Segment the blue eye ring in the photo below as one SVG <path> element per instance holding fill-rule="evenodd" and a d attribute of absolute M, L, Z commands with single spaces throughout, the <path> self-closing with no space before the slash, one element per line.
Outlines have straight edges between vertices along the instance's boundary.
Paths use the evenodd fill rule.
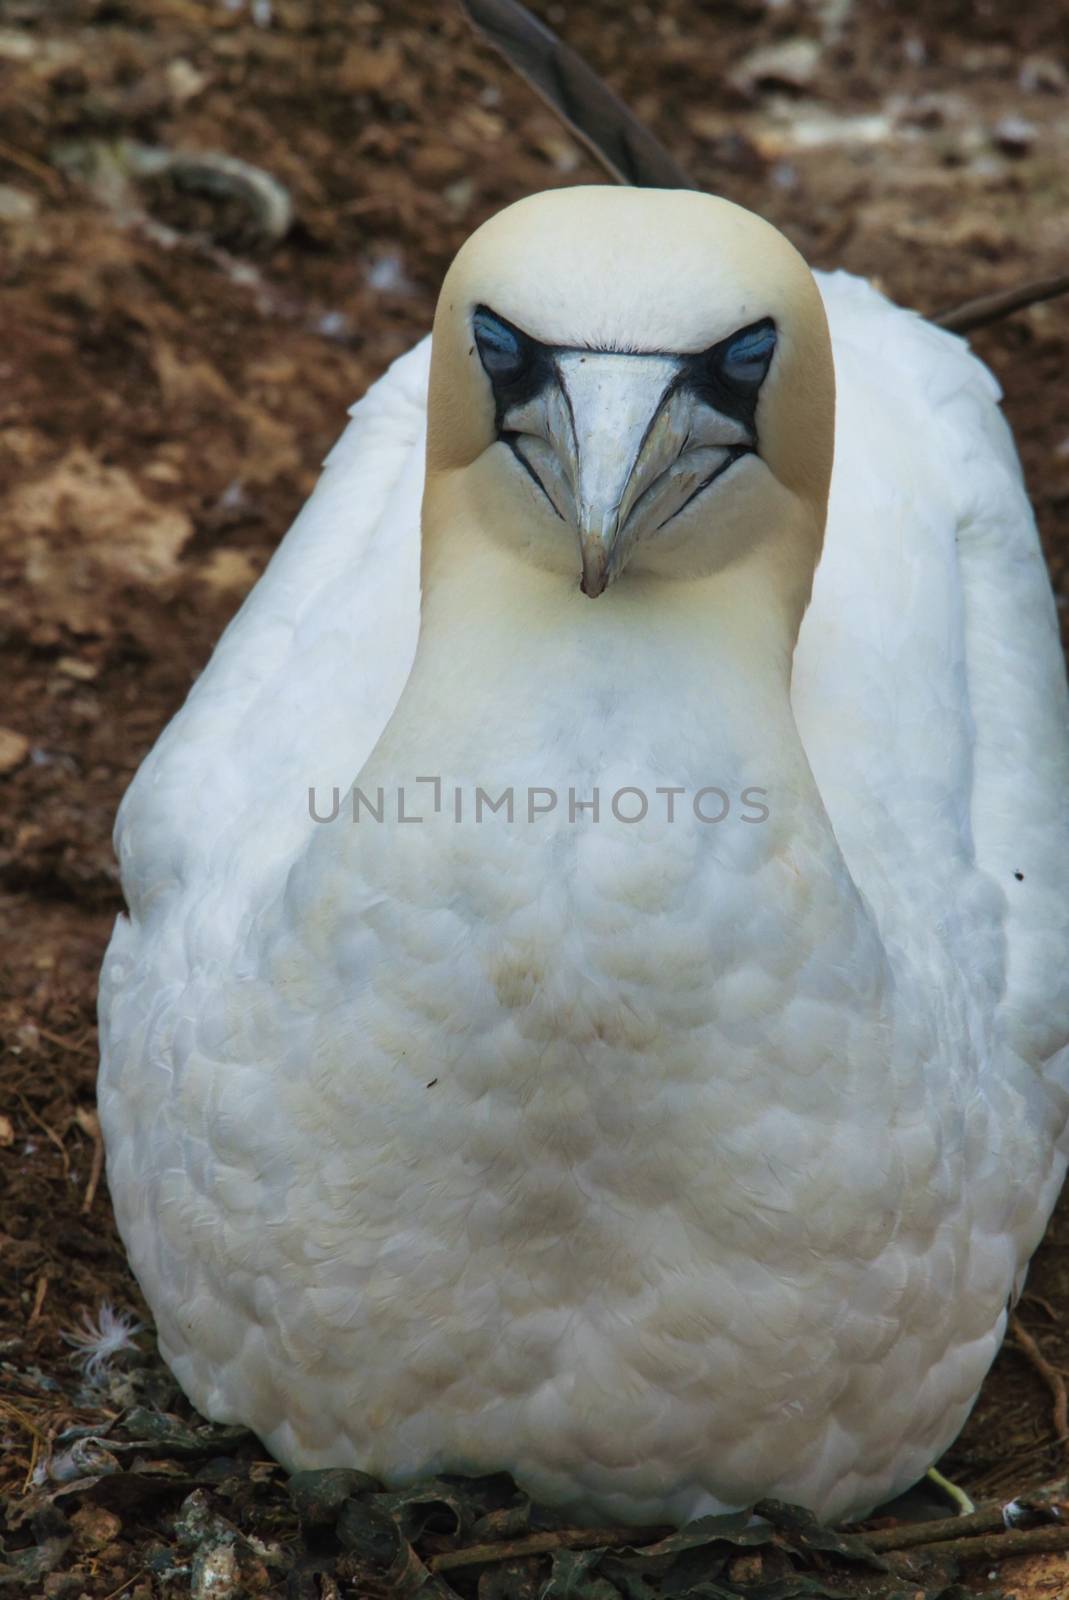
<path fill-rule="evenodd" d="M 527 358 L 524 336 L 509 323 L 485 307 L 479 306 L 473 314 L 473 331 L 481 362 L 488 375 L 506 377 L 513 375 L 521 370 Z"/>
<path fill-rule="evenodd" d="M 492 389 L 497 430 L 501 431 L 506 415 L 515 407 L 529 401 L 553 379 L 555 370 L 552 350 L 484 304 L 474 306 L 472 314 L 472 330 L 480 361 Z"/>
<path fill-rule="evenodd" d="M 718 363 L 724 380 L 745 390 L 754 390 L 760 386 L 768 372 L 777 342 L 776 327 L 768 318 L 733 335 L 720 346 Z"/>

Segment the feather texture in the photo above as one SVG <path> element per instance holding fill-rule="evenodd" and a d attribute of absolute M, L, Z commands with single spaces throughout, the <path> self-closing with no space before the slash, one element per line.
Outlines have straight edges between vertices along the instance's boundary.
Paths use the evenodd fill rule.
<path fill-rule="evenodd" d="M 612 91 L 581 56 L 515 0 L 460 0 L 461 8 L 474 28 L 526 81 L 618 183 L 643 187 L 692 189 L 698 187 L 671 154 Z"/>
<path fill-rule="evenodd" d="M 350 824 L 316 829 L 303 804 L 307 782 L 347 784 L 393 719 L 415 652 L 426 342 L 400 361 L 360 404 L 312 499 L 128 793 L 117 834 L 131 917 L 118 920 L 101 981 L 101 1112 L 118 1221 L 176 1375 L 208 1416 L 247 1422 L 290 1466 L 353 1464 L 403 1482 L 418 1471 L 514 1469 L 531 1491 L 595 1517 L 679 1519 L 772 1493 L 834 1516 L 869 1507 L 917 1478 L 962 1426 L 1062 1179 L 1069 1030 L 1066 693 L 1049 584 L 993 379 L 959 342 L 840 273 L 822 280 L 840 388 L 835 467 L 825 549 L 795 657 L 793 712 L 822 800 L 805 826 L 717 835 L 715 850 L 647 850 L 639 832 L 560 835 L 555 858 L 535 830 L 403 828 L 368 839 Z M 601 739 L 614 701 L 545 669 L 521 676 L 491 762 L 543 782 L 547 752 Z M 628 659 L 605 663 L 608 682 L 624 682 L 640 747 L 621 752 L 625 782 L 657 741 L 673 765 L 688 759 L 678 716 L 664 717 L 665 658 L 636 636 Z M 731 709 L 699 680 L 700 708 Z M 756 744 L 762 780 L 777 750 Z M 722 942 L 706 951 L 711 906 Z"/>

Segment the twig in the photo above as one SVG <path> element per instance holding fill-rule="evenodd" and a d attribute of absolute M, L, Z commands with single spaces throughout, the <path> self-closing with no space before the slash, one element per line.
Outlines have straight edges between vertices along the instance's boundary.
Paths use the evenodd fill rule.
<path fill-rule="evenodd" d="M 81 1209 L 82 1216 L 88 1214 L 92 1207 L 103 1170 L 104 1156 L 104 1145 L 98 1117 L 96 1113 L 83 1107 L 78 1107 L 75 1114 L 78 1125 L 92 1141 L 93 1149 L 90 1173 Z"/>
<path fill-rule="evenodd" d="M 28 1434 L 40 1444 L 48 1443 L 46 1436 L 40 1431 L 29 1417 L 11 1402 L 0 1396 L 0 1409 L 11 1415 Z"/>
<path fill-rule="evenodd" d="M 972 1538 L 963 1538 L 913 1546 L 911 1552 L 964 1560 L 1003 1560 L 1016 1556 L 1051 1553 L 1069 1549 L 1069 1525 L 1062 1523 L 1026 1530 L 1013 1530 Z"/>
<path fill-rule="evenodd" d="M 469 1547 L 465 1549 L 444 1552 L 427 1562 L 429 1570 L 437 1572 L 462 1567 L 488 1564 L 518 1558 L 543 1554 L 560 1549 L 581 1549 L 644 1543 L 649 1541 L 649 1531 L 632 1528 L 555 1529 L 523 1538 Z M 653 1543 L 665 1536 L 657 1531 Z"/>
<path fill-rule="evenodd" d="M 1069 292 L 1069 274 L 1062 274 L 1051 278 L 1033 281 L 1010 290 L 971 300 L 930 319 L 935 324 L 956 333 L 965 333 L 997 321 L 1013 312 Z"/>
<path fill-rule="evenodd" d="M 22 1488 L 23 1495 L 28 1492 L 34 1480 L 44 1445 L 43 1437 L 35 1434 L 31 1440 L 31 1454 Z"/>
<path fill-rule="evenodd" d="M 96 1050 L 85 1041 L 79 1042 L 69 1040 L 37 1024 L 37 1031 L 40 1036 L 59 1047 L 74 1053 L 87 1055 L 92 1057 L 97 1054 Z"/>
<path fill-rule="evenodd" d="M 27 1329 L 32 1328 L 39 1319 L 49 1285 L 48 1273 L 42 1272 L 39 1277 L 36 1286 L 34 1300 L 30 1315 L 27 1324 Z"/>
<path fill-rule="evenodd" d="M 56 1147 L 59 1151 L 63 1162 L 63 1173 L 65 1178 L 69 1175 L 70 1165 L 70 1158 L 62 1139 L 39 1115 L 33 1108 L 24 1094 L 20 1092 L 17 1097 L 25 1113 Z"/>
<path fill-rule="evenodd" d="M 1021 1297 L 1022 1301 L 1038 1305 L 1048 1316 L 1052 1322 L 1056 1324 L 1060 1322 L 1060 1317 L 1048 1299 L 1037 1293 L 1027 1290 Z"/>
<path fill-rule="evenodd" d="M 1015 1315 L 1010 1321 L 1010 1332 L 1015 1342 L 1047 1386 L 1053 1398 L 1053 1420 L 1057 1442 L 1063 1446 L 1069 1443 L 1069 1399 L 1064 1378 L 1043 1355 L 1036 1340 L 1024 1327 Z"/>
<path fill-rule="evenodd" d="M 147 1568 L 142 1568 L 132 1576 L 125 1581 L 117 1588 L 110 1591 L 108 1595 L 104 1597 L 104 1600 L 116 1600 L 116 1597 L 123 1593 L 142 1577 L 146 1574 Z"/>
<path fill-rule="evenodd" d="M 4 141 L 0 141 L 0 157 L 21 168 L 27 172 L 42 179 L 53 193 L 63 194 L 65 187 L 62 177 L 51 167 Z"/>
<path fill-rule="evenodd" d="M 872 1551 L 879 1553 L 906 1549 L 918 1545 L 926 1545 L 972 1535 L 1003 1530 L 1006 1526 L 1002 1506 L 995 1506 L 964 1516 L 954 1516 L 922 1523 L 905 1524 L 891 1528 L 862 1532 L 859 1535 Z"/>

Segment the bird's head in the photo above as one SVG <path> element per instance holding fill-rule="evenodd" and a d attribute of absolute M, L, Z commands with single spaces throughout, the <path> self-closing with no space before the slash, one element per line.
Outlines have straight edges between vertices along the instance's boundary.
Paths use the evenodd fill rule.
<path fill-rule="evenodd" d="M 445 279 L 435 321 L 429 406 L 428 499 L 449 487 L 488 537 L 543 569 L 579 579 L 584 594 L 597 598 L 626 574 L 652 573 L 667 579 L 707 576 L 745 557 L 757 546 L 781 543 L 785 528 L 807 592 L 823 532 L 833 450 L 834 384 L 829 337 L 819 293 L 803 259 L 773 226 L 729 202 L 692 192 L 593 187 L 553 191 L 523 200 L 492 218 L 464 244 Z"/>

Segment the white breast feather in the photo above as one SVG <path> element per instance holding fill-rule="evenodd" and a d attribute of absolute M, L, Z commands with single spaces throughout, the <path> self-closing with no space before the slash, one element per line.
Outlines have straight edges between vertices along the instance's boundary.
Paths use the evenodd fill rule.
<path fill-rule="evenodd" d="M 465 894 L 448 902 L 429 839 L 409 838 L 403 858 L 361 858 L 351 835 L 316 835 L 302 797 L 352 781 L 394 711 L 415 654 L 427 342 L 397 364 L 357 408 L 316 492 L 126 796 L 116 836 L 132 918 L 119 920 L 103 972 L 101 1104 L 119 1222 L 176 1372 L 208 1414 L 250 1420 L 285 1460 L 408 1472 L 513 1461 L 535 1491 L 636 1520 L 695 1514 L 762 1483 L 837 1515 L 905 1484 L 957 1430 L 1003 1331 L 1005 1298 L 1036 1243 L 1059 1180 L 1069 1013 L 1066 693 L 1049 586 L 993 379 L 962 345 L 841 274 L 824 280 L 838 380 L 837 456 L 826 544 L 794 664 L 795 715 L 837 839 L 861 896 L 852 926 L 864 941 L 871 911 L 900 986 L 843 952 L 778 949 L 774 917 L 785 866 L 756 852 L 725 886 L 754 945 L 734 971 L 729 947 L 712 1030 L 738 1081 L 727 1102 L 685 1040 L 702 1002 L 687 964 L 687 918 L 700 922 L 697 867 L 681 856 L 674 880 L 634 859 L 634 927 L 604 946 L 604 971 L 574 941 L 575 901 L 621 881 L 612 834 L 590 836 L 588 870 L 550 883 L 536 854 L 495 876 L 491 838 L 454 865 Z M 673 952 L 663 992 L 680 1017 L 676 1081 L 657 1090 L 643 1003 L 660 950 Z M 571 1053 L 613 1028 L 628 1087 L 584 1087 Z M 501 996 L 552 972 L 556 987 L 497 1033 L 488 969 Z M 414 1019 L 453 1073 L 428 1103 L 421 1063 L 403 1055 Z M 702 1486 L 704 1406 L 716 1404 L 723 1447 L 720 1499 Z M 698 1204 L 719 1230 L 721 1260 L 703 1259 Z M 370 953 L 388 938 L 397 959 L 365 983 Z M 628 1425 L 606 1432 L 594 1420 L 608 1397 Z M 888 1054 L 887 1082 L 864 1080 L 874 1051 Z M 610 1004 L 614 983 L 636 996 L 631 1010 Z M 820 928 L 819 861 L 809 914 Z M 494 917 L 509 928 L 496 966 Z M 335 887 L 352 881 L 359 917 Z"/>

